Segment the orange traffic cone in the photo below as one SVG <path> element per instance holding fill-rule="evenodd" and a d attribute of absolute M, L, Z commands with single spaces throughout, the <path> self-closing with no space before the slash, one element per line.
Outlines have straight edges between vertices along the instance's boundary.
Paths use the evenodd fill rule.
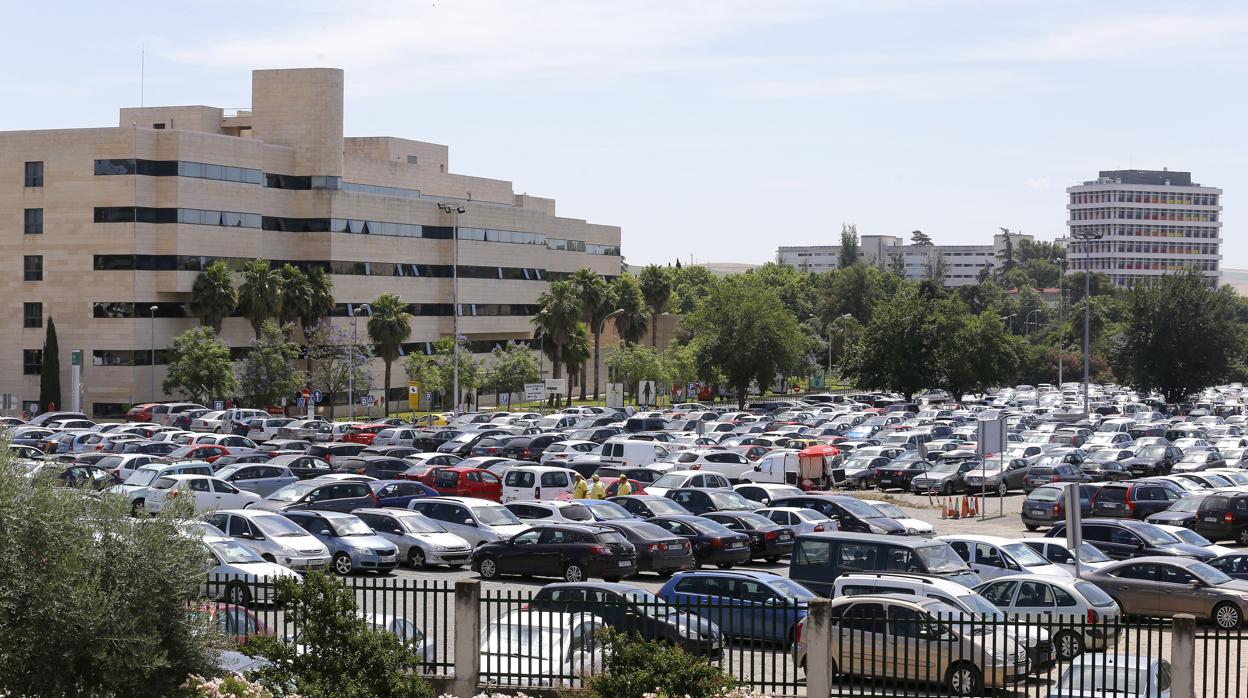
<path fill-rule="evenodd" d="M 963 495 L 961 505 L 961 517 L 966 518 L 970 515 L 969 511 L 970 512 L 968 503 L 967 498 Z"/>

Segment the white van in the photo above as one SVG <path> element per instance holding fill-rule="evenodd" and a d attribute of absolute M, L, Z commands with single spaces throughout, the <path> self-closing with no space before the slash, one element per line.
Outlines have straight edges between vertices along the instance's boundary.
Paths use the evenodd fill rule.
<path fill-rule="evenodd" d="M 739 480 L 744 482 L 790 484 L 797 484 L 799 471 L 798 451 L 790 449 L 777 449 L 769 452 L 760 458 L 753 468 L 739 476 Z"/>
<path fill-rule="evenodd" d="M 601 448 L 600 464 L 623 467 L 643 466 L 664 460 L 671 454 L 662 442 L 620 439 L 606 441 Z"/>
<path fill-rule="evenodd" d="M 573 489 L 575 472 L 569 469 L 546 466 L 515 466 L 507 470 L 503 478 L 501 502 L 505 503 L 520 500 L 553 500 L 564 494 L 570 494 Z"/>

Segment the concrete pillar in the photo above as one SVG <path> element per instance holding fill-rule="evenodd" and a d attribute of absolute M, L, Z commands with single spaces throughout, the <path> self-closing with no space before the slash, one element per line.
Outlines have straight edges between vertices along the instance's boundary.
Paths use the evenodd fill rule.
<path fill-rule="evenodd" d="M 479 582 L 471 580 L 456 581 L 455 588 L 454 613 L 455 632 L 454 651 L 454 669 L 453 694 L 457 696 L 472 696 L 477 694 L 480 681 L 480 655 L 481 627 L 480 600 L 481 592 Z"/>
<path fill-rule="evenodd" d="M 804 634 L 807 651 L 806 660 L 807 698 L 829 698 L 831 694 L 832 679 L 831 664 L 829 660 L 832 629 L 830 599 L 812 599 L 808 605 L 808 612 Z"/>
<path fill-rule="evenodd" d="M 1173 617 L 1170 652 L 1171 674 L 1172 679 L 1171 698 L 1195 698 L 1195 617 L 1189 614 L 1178 614 Z"/>

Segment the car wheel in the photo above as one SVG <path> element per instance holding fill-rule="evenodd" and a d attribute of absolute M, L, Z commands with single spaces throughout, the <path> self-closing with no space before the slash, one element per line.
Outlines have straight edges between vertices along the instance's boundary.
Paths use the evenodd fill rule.
<path fill-rule="evenodd" d="M 1004 481 L 998 484 L 996 489 L 998 496 L 1003 497 L 1007 495 L 1009 490 L 1008 486 Z"/>
<path fill-rule="evenodd" d="M 566 582 L 573 583 L 578 583 L 586 580 L 586 575 L 583 567 L 578 563 L 569 563 L 564 570 L 563 577 Z"/>
<path fill-rule="evenodd" d="M 720 569 L 727 570 L 732 569 L 735 565 L 735 563 L 730 563 L 724 562 L 726 563 L 717 563 L 717 567 Z"/>
<path fill-rule="evenodd" d="M 982 683 L 982 672 L 972 664 L 965 662 L 959 662 L 951 667 L 946 676 L 946 683 L 951 693 L 960 696 L 974 696 L 980 694 Z"/>
<path fill-rule="evenodd" d="M 1248 546 L 1248 526 L 1241 529 L 1237 538 L 1239 544 L 1244 546 Z"/>
<path fill-rule="evenodd" d="M 781 556 L 768 556 L 764 558 L 766 562 L 774 564 L 778 562 Z"/>
<path fill-rule="evenodd" d="M 248 606 L 252 597 L 246 585 L 239 582 L 233 582 L 225 589 L 225 600 L 227 603 L 239 606 Z"/>
<path fill-rule="evenodd" d="M 1242 622 L 1242 614 L 1239 608 L 1232 603 L 1227 602 L 1217 605 L 1213 610 L 1212 617 L 1218 628 L 1226 630 L 1238 629 Z"/>
<path fill-rule="evenodd" d="M 496 562 L 491 558 L 487 557 L 482 559 L 479 565 L 479 574 L 484 579 L 494 579 L 499 576 Z"/>
<path fill-rule="evenodd" d="M 1064 661 L 1069 661 L 1084 651 L 1082 638 L 1076 633 L 1072 631 L 1064 631 L 1059 633 L 1053 640 L 1058 658 Z"/>
<path fill-rule="evenodd" d="M 946 483 L 941 487 L 940 492 L 942 496 L 951 496 L 953 493 L 953 488 L 950 483 Z"/>
<path fill-rule="evenodd" d="M 1024 524 L 1025 527 L 1027 531 L 1032 532 L 1036 531 L 1039 527 L 1037 525 L 1033 524 Z"/>
<path fill-rule="evenodd" d="M 333 557 L 333 566 L 336 573 L 343 576 L 348 575 L 353 571 L 353 565 L 350 556 L 345 553 L 339 553 Z"/>
<path fill-rule="evenodd" d="M 418 569 L 426 567 L 426 561 L 424 551 L 417 546 L 413 546 L 409 552 L 409 556 L 408 561 L 410 566 L 414 569 Z"/>

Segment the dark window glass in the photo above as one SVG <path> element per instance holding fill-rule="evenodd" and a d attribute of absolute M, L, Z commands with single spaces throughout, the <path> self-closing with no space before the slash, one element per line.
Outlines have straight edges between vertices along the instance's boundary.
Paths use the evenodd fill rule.
<path fill-rule="evenodd" d="M 40 255 L 26 255 L 24 258 L 24 281 L 43 281 L 43 257 Z"/>
<path fill-rule="evenodd" d="M 24 234 L 43 234 L 43 209 L 39 208 L 24 209 Z"/>
<path fill-rule="evenodd" d="M 44 182 L 44 163 L 41 161 L 30 161 L 25 163 L 25 167 L 24 186 L 28 188 L 37 187 L 42 187 Z"/>
<path fill-rule="evenodd" d="M 42 303 L 36 302 L 27 302 L 23 304 L 23 322 L 25 328 L 38 328 L 43 326 L 42 311 Z"/>
<path fill-rule="evenodd" d="M 23 371 L 24 375 L 37 375 L 41 372 L 42 358 L 42 349 L 23 349 Z"/>

